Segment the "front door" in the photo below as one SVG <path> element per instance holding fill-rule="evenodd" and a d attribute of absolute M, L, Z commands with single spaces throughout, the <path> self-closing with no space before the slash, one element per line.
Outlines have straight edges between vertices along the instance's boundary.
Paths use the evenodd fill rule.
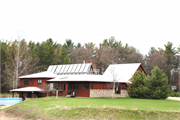
<path fill-rule="evenodd" d="M 71 95 L 71 84 L 68 84 L 68 95 Z"/>

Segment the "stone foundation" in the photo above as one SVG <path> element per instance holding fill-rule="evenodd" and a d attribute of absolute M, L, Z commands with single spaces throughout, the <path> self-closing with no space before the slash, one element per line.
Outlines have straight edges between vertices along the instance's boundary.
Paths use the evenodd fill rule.
<path fill-rule="evenodd" d="M 108 89 L 90 89 L 90 97 L 113 97 L 113 90 L 112 89 L 106 90 Z M 119 94 L 114 94 L 114 97 L 125 97 L 129 94 L 127 94 L 127 90 L 121 90 L 121 93 Z"/>

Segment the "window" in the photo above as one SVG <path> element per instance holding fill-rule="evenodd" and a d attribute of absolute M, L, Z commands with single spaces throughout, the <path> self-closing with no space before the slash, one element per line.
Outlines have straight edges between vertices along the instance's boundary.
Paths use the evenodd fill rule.
<path fill-rule="evenodd" d="M 83 85 L 83 89 L 89 89 L 89 83 L 84 83 Z"/>
<path fill-rule="evenodd" d="M 41 85 L 42 81 L 40 78 L 38 81 L 38 85 Z"/>
<path fill-rule="evenodd" d="M 115 85 L 115 94 L 120 94 L 120 85 L 121 84 L 117 83 Z"/>
<path fill-rule="evenodd" d="M 95 84 L 91 83 L 91 89 L 94 89 L 94 85 Z"/>
<path fill-rule="evenodd" d="M 57 89 L 58 90 L 58 94 L 65 94 L 66 92 L 66 83 L 54 83 L 54 92 L 55 94 Z"/>
<path fill-rule="evenodd" d="M 29 80 L 24 80 L 24 86 L 28 86 L 29 84 Z"/>
<path fill-rule="evenodd" d="M 74 90 L 78 90 L 78 83 L 73 83 L 72 86 L 73 91 Z"/>

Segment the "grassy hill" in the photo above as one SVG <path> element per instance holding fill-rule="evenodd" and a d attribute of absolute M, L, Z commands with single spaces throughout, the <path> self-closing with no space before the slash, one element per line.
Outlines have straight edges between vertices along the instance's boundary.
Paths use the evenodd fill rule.
<path fill-rule="evenodd" d="M 31 99 L 12 106 L 9 108 L 2 110 L 5 112 L 15 116 L 19 116 L 26 119 L 32 119 L 30 118 L 41 119 L 180 119 L 180 106 L 179 101 L 161 100 L 144 99 L 122 98 L 114 98 L 116 99 L 108 98 L 70 98 L 60 97 L 57 99 L 54 97 L 47 97 L 49 98 L 45 98 Z"/>

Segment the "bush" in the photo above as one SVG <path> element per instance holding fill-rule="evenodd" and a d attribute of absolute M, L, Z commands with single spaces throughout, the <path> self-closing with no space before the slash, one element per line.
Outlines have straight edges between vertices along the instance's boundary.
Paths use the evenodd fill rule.
<path fill-rule="evenodd" d="M 173 90 L 172 89 L 168 95 L 170 97 L 180 97 L 180 96 L 179 92 L 176 92 Z"/>
<path fill-rule="evenodd" d="M 154 67 L 152 71 L 151 70 L 152 75 L 146 78 L 144 87 L 143 88 L 143 92 L 147 98 L 156 99 L 165 99 L 167 98 L 170 91 L 170 86 L 166 84 L 168 84 L 168 79 L 164 72 L 161 70 L 156 66 L 157 67 Z"/>
<path fill-rule="evenodd" d="M 144 80 L 146 76 L 144 75 L 146 74 L 139 72 L 141 71 L 137 71 L 133 77 L 132 76 L 131 82 L 132 84 L 127 85 L 129 86 L 128 95 L 133 98 L 143 98 L 144 97 L 142 91 L 144 84 Z"/>
<path fill-rule="evenodd" d="M 170 86 L 166 85 L 168 84 L 168 79 L 164 72 L 157 67 L 152 68 L 154 69 L 152 70 L 151 71 L 152 75 L 147 77 L 146 77 L 144 73 L 142 73 L 139 71 L 138 70 L 132 78 L 131 81 L 132 84 L 129 85 L 129 89 L 128 93 L 130 97 L 135 98 L 140 98 L 157 99 L 166 99 L 168 96 L 170 92 Z"/>
<path fill-rule="evenodd" d="M 176 92 L 176 97 L 180 97 L 180 93 L 178 92 Z"/>

